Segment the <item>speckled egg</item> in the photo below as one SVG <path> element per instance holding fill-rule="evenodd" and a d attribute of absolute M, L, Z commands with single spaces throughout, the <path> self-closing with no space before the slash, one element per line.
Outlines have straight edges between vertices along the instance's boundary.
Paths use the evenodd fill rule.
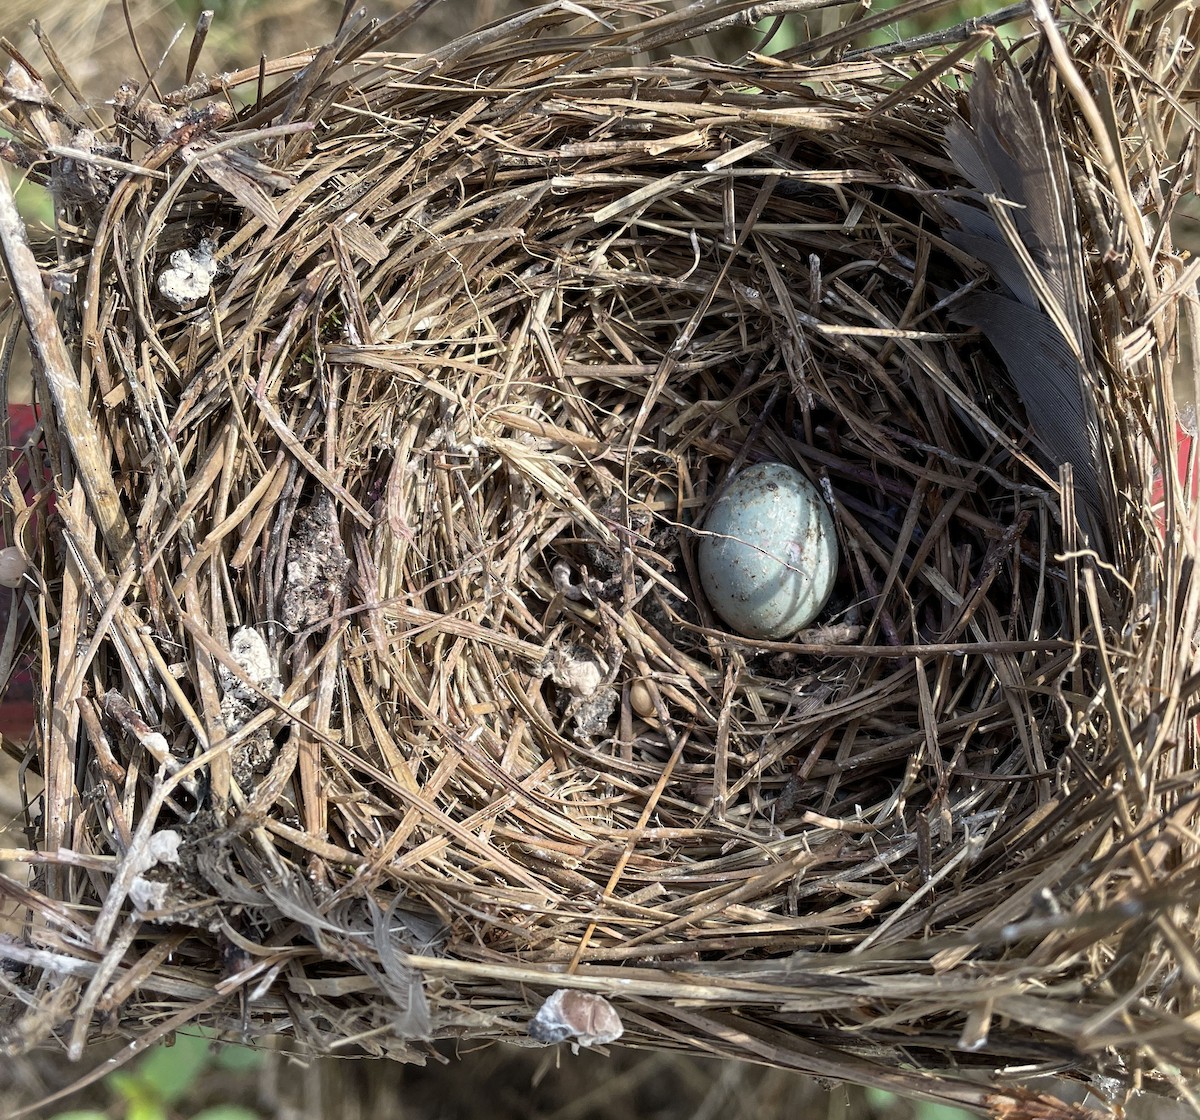
<path fill-rule="evenodd" d="M 832 589 L 838 566 L 837 539 L 831 515 L 819 493 L 799 471 L 781 463 L 762 463 L 744 469 L 734 478 L 706 518 L 697 552 L 701 584 L 715 612 L 731 628 L 750 638 L 783 639 L 811 623 L 822 610 Z"/>

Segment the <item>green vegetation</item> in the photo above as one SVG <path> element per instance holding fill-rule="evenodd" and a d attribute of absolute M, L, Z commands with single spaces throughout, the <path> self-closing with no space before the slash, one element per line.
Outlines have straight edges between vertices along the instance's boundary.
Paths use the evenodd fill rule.
<path fill-rule="evenodd" d="M 193 1112 L 187 1107 L 205 1080 L 224 1072 L 243 1072 L 260 1067 L 264 1060 L 263 1053 L 244 1046 L 215 1044 L 207 1034 L 179 1033 L 173 1045 L 156 1046 L 129 1069 L 114 1070 L 103 1082 L 113 1103 L 103 1111 L 92 1109 L 74 1110 L 58 1113 L 52 1120 L 178 1120 L 182 1115 L 194 1120 L 260 1120 L 258 1112 L 240 1105 L 220 1104 Z"/>
<path fill-rule="evenodd" d="M 7 173 L 20 212 L 27 225 L 34 229 L 42 228 L 54 229 L 54 206 L 49 191 L 26 178 L 23 172 L 0 163 L 0 173 Z M 10 138 L 12 133 L 0 128 L 0 138 Z"/>
<path fill-rule="evenodd" d="M 859 47 L 884 47 L 961 24 L 996 11 L 1002 5 L 991 0 L 959 0 L 957 2 L 915 18 L 904 18 L 876 30 L 862 34 Z M 840 25 L 846 17 L 848 3 L 845 8 L 814 13 L 812 17 L 791 14 L 781 20 L 769 17 L 756 24 L 755 31 L 760 38 L 754 46 L 769 55 L 784 53 Z M 862 18 L 896 7 L 901 0 L 884 0 L 877 4 L 864 4 L 855 18 Z M 999 30 L 1000 38 L 1007 43 L 1015 39 L 1022 24 L 1015 23 Z M 763 39 L 769 35 L 769 39 L 763 45 Z"/>
<path fill-rule="evenodd" d="M 210 1032 L 176 1034 L 174 1044 L 156 1046 L 127 1068 L 115 1070 L 88 1097 L 95 1107 L 66 1110 L 52 1115 L 49 1120 L 271 1120 L 277 1110 L 257 1099 L 254 1088 L 267 1064 L 286 1060 L 283 1056 L 240 1045 L 217 1043 Z M 855 1117 L 859 1120 L 972 1120 L 967 1112 L 944 1105 L 910 1101 L 888 1091 L 841 1086 L 829 1094 L 829 1116 Z M 423 1072 L 415 1067 L 395 1066 L 392 1072 L 408 1086 L 411 1077 L 411 1117 L 427 1116 L 430 1096 L 417 1088 Z M 473 1068 L 483 1078 L 477 1089 L 486 1094 L 491 1074 L 506 1073 L 507 1060 L 501 1058 L 500 1067 Z M 505 1075 L 492 1088 L 507 1105 L 512 1084 Z M 543 1100 L 536 1092 L 528 1102 L 536 1115 L 541 1104 L 554 1113 L 553 1095 Z M 594 1081 L 599 1068 L 575 1071 L 587 1085 Z M 248 1098 L 259 1103 L 259 1110 L 242 1103 L 214 1103 L 234 1101 L 245 1102 Z M 444 1100 L 451 1111 L 463 1102 Z M 432 1097 L 437 1100 L 441 1092 L 434 1087 Z"/>
<path fill-rule="evenodd" d="M 937 1103 L 920 1102 L 915 1105 L 915 1120 L 971 1120 L 971 1115 L 965 1111 Z M 894 1094 L 886 1091 L 868 1088 L 865 1094 L 868 1105 L 880 1116 L 890 1116 L 900 1099 Z"/>

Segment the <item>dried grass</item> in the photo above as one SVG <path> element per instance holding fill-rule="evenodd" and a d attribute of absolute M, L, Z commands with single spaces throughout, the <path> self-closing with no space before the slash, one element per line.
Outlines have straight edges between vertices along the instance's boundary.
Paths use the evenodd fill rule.
<path fill-rule="evenodd" d="M 43 448 L 55 482 L 30 503 L 8 486 L 29 552 L 42 711 L 31 763 L 46 783 L 29 850 L 0 854 L 37 868 L 34 884 L 0 883 L 25 916 L 24 937 L 4 946 L 11 1051 L 61 1037 L 73 1055 L 103 1031 L 129 1034 L 132 1052 L 188 1022 L 292 1036 L 297 1047 L 420 1058 L 431 1038 L 520 1040 L 540 1001 L 561 986 L 607 995 L 634 1046 L 685 1048 L 894 1089 L 1014 1118 L 1084 1115 L 1019 1087 L 1044 1071 L 1091 1080 L 1099 1092 L 1196 1074 L 1197 872 L 1193 651 L 1195 519 L 1175 470 L 1172 379 L 1179 319 L 1195 324 L 1195 271 L 1172 250 L 1169 219 L 1193 178 L 1194 13 L 1120 6 L 1033 34 L 968 103 L 969 58 L 995 38 L 978 24 L 878 53 L 852 49 L 876 16 L 789 50 L 726 62 L 672 52 L 691 39 L 805 5 L 701 2 L 679 11 L 546 5 L 420 56 L 380 50 L 405 21 L 348 20 L 329 47 L 167 93 L 122 86 L 112 127 L 80 132 L 20 65 L 4 85 L 10 158 L 48 172 L 64 210 L 57 263 L 65 347 L 16 228 L 4 220 L 5 256 L 40 366 Z M 790 643 L 751 642 L 722 630 L 695 586 L 696 527 L 731 469 L 764 457 L 802 465 L 831 499 L 844 568 L 828 615 Z M 1028 215 L 968 194 L 963 148 L 1014 89 L 1017 62 L 1052 122 L 1043 145 L 1083 237 L 1065 263 L 1022 255 Z M 961 202 L 975 198 L 1035 284 L 1040 308 L 1028 334 L 994 318 L 997 260 L 963 240 Z M 1011 346 L 1053 328 L 1076 355 L 1035 377 L 1013 370 Z M 192 305 L 159 295 L 167 262 L 206 271 L 205 238 L 219 263 L 210 293 Z M 1155 465 L 1162 464 L 1166 497 L 1152 510 Z"/>

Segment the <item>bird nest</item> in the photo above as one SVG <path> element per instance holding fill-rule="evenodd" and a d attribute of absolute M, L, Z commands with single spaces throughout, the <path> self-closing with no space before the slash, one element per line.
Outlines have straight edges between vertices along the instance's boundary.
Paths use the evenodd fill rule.
<path fill-rule="evenodd" d="M 29 569 L 19 592 L 33 621 L 5 647 L 35 656 L 41 717 L 28 753 L 28 882 L 4 881 L 15 932 L 3 946 L 11 1051 L 60 1037 L 71 1052 L 114 1030 L 138 1047 L 188 1023 L 418 1061 L 443 1038 L 687 1048 L 901 1090 L 1010 1117 L 1068 1115 L 1030 1079 L 1062 1072 L 1106 1092 L 1196 1072 L 1198 845 L 1191 665 L 1197 609 L 1193 519 L 1176 463 L 1171 375 L 1197 272 L 1172 248 L 1169 219 L 1191 182 L 1195 135 L 1179 99 L 1195 72 L 1185 6 L 1057 26 L 1042 8 L 1004 40 L 980 21 L 884 48 L 856 47 L 876 16 L 774 52 L 769 37 L 734 63 L 685 52 L 695 40 L 790 8 L 706 1 L 679 11 L 547 5 L 418 57 L 379 49 L 416 11 L 378 25 L 351 17 L 326 48 L 161 93 L 152 79 L 119 88 L 109 120 L 57 105 L 32 65 L 18 58 L 5 82 L 6 156 L 51 183 L 60 212 L 57 249 L 40 264 L 58 295 L 57 328 L 38 270 L 9 214 L 4 252 L 37 358 L 42 429 L 22 451 L 54 484 L 8 497 Z M 836 524 L 840 566 L 825 612 L 783 640 L 745 638 L 713 615 L 696 575 L 706 516 L 739 471 L 764 460 L 795 466 L 820 490 Z"/>

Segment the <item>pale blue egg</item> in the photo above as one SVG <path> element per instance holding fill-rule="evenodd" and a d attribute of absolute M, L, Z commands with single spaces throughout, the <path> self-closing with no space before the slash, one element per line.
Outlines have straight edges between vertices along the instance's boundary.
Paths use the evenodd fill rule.
<path fill-rule="evenodd" d="M 838 548 L 832 516 L 818 492 L 798 470 L 780 463 L 761 463 L 742 470 L 730 483 L 705 520 L 697 554 L 701 584 L 714 610 L 729 627 L 748 637 L 782 639 L 809 625 L 822 610 L 832 589 L 838 566 Z"/>

